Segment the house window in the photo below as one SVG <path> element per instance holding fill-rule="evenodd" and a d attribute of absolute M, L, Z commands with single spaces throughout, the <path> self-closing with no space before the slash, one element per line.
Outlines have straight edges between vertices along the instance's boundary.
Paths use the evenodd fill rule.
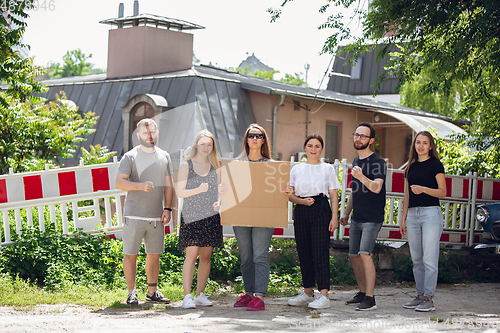
<path fill-rule="evenodd" d="M 145 118 L 154 118 L 155 112 L 153 108 L 149 103 L 145 102 L 140 102 L 134 106 L 131 112 L 130 123 L 129 139 L 132 143 L 132 147 L 137 145 L 139 142 L 136 135 L 133 135 L 137 127 L 139 121 Z"/>
<path fill-rule="evenodd" d="M 161 122 L 160 115 L 171 108 L 163 96 L 150 94 L 138 94 L 128 100 L 125 106 L 122 107 L 122 116 L 124 128 L 123 133 L 123 145 L 124 153 L 140 143 L 136 135 L 133 135 L 139 121 L 145 118 L 155 118 L 159 130 L 161 131 Z"/>
<path fill-rule="evenodd" d="M 339 127 L 337 124 L 333 124 L 327 123 L 326 126 L 325 143 L 324 141 L 325 147 L 325 162 L 334 163 L 335 159 L 339 159 L 338 152 L 338 147 Z"/>
<path fill-rule="evenodd" d="M 351 79 L 361 79 L 361 75 L 362 63 L 363 58 L 361 57 L 359 57 L 354 65 L 352 65 L 351 70 Z"/>

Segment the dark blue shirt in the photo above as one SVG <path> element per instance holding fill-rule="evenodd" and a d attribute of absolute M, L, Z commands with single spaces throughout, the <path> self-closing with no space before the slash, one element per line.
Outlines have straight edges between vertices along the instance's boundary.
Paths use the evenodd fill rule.
<path fill-rule="evenodd" d="M 359 223 L 367 222 L 380 223 L 384 223 L 386 199 L 386 188 L 385 184 L 387 169 L 386 163 L 384 159 L 375 153 L 363 159 L 356 157 L 353 162 L 352 166 L 358 166 L 362 169 L 362 173 L 370 180 L 380 179 L 384 180 L 381 191 L 378 194 L 371 191 L 357 179 L 352 177 L 353 212 L 352 219 L 353 220 Z"/>

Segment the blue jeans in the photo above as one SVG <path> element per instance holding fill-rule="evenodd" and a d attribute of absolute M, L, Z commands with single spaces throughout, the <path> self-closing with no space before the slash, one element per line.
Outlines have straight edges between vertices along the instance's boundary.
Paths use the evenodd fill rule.
<path fill-rule="evenodd" d="M 365 222 L 359 223 L 353 220 L 351 220 L 349 231 L 349 257 L 356 257 L 362 254 L 372 255 L 374 248 L 377 237 L 383 223 Z"/>
<path fill-rule="evenodd" d="M 413 263 L 413 271 L 416 284 L 417 295 L 423 295 L 429 297 L 433 297 L 436 289 L 438 274 L 438 265 L 440 249 L 440 239 L 443 228 L 443 214 L 440 206 L 431 206 L 429 207 L 413 207 L 408 209 L 406 221 L 407 233 L 411 256 Z"/>
<path fill-rule="evenodd" d="M 269 280 L 270 271 L 269 256 L 269 250 L 270 242 L 275 228 L 257 227 L 250 227 L 234 226 L 233 229 L 237 240 L 241 263 L 240 267 L 244 283 L 245 291 L 248 294 L 254 294 L 257 296 L 266 296 Z"/>

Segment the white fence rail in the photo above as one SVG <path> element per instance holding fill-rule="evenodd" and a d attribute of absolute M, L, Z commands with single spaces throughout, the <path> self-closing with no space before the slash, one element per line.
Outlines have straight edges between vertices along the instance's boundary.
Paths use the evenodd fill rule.
<path fill-rule="evenodd" d="M 49 170 L 16 174 L 11 172 L 7 175 L 0 176 L 0 215 L 3 221 L 1 232 L 0 246 L 4 246 L 12 243 L 12 232 L 20 234 L 23 228 L 29 226 L 44 231 L 49 223 L 55 226 L 57 230 L 65 234 L 70 234 L 82 231 L 87 233 L 102 230 L 111 235 L 119 234 L 122 229 L 122 201 L 126 193 L 116 189 L 115 184 L 118 163 L 116 159 L 111 163 Z M 440 242 L 453 244 L 472 245 L 479 242 L 479 236 L 482 231 L 480 226 L 476 224 L 474 217 L 476 205 L 500 200 L 500 179 L 481 178 L 474 175 L 460 176 L 446 175 L 447 195 L 441 202 L 444 208 L 444 230 Z M 404 241 L 399 232 L 405 183 L 402 170 L 388 169 L 386 184 L 387 192 L 386 220 L 379 234 L 378 240 Z M 350 165 L 345 160 L 341 162 L 337 160 L 333 165 L 341 175 L 340 211 L 342 215 L 351 191 Z M 288 228 L 276 228 L 274 237 L 293 238 L 292 204 L 289 202 Z M 349 226 L 341 226 L 330 236 L 335 239 L 346 239 L 349 234 Z M 167 233 L 175 232 L 176 228 L 172 221 L 165 228 Z M 224 226 L 224 236 L 233 236 L 232 227 Z M 183 201 L 179 198 L 179 208 L 176 221 L 180 221 L 180 213 Z"/>

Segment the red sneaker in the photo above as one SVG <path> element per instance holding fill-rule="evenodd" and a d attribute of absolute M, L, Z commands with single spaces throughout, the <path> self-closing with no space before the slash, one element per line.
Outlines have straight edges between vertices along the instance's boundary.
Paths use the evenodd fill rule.
<path fill-rule="evenodd" d="M 265 305 L 264 301 L 257 297 L 256 297 L 251 300 L 246 309 L 246 310 L 253 311 L 260 311 L 265 310 Z"/>
<path fill-rule="evenodd" d="M 240 296 L 236 303 L 234 303 L 234 307 L 247 307 L 251 301 L 252 301 L 253 297 L 247 294 L 243 294 L 245 295 Z"/>

